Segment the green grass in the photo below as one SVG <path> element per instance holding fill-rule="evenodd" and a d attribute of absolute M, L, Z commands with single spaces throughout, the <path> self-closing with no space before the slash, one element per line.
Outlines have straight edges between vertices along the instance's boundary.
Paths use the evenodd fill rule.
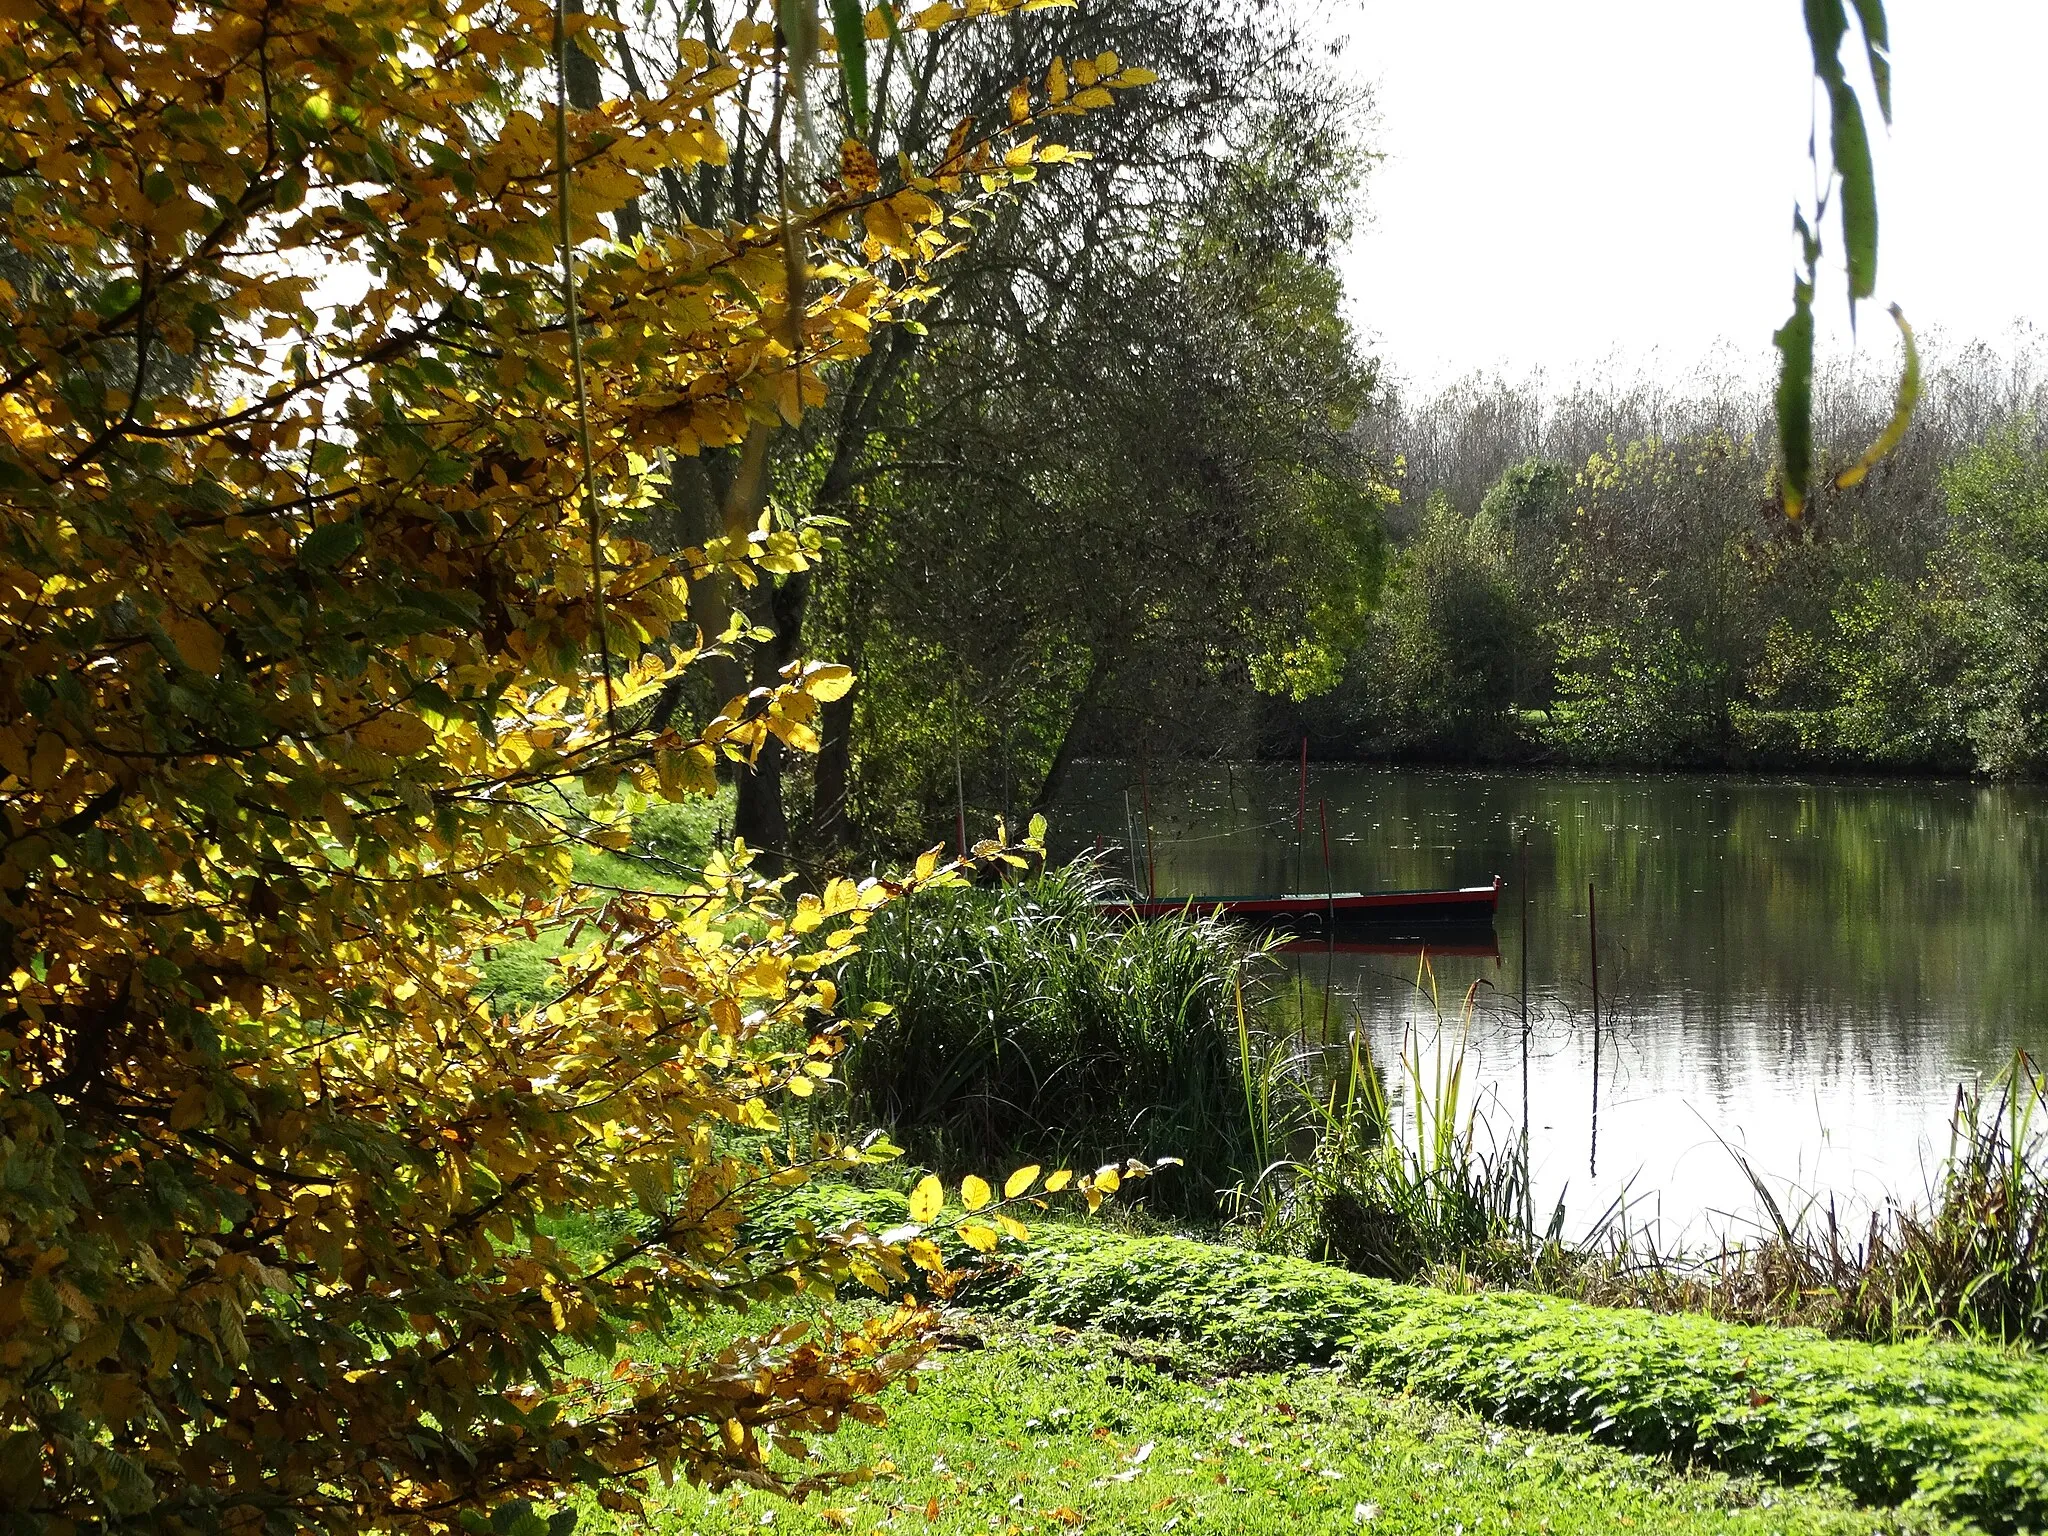
<path fill-rule="evenodd" d="M 1593 1306 L 1523 1292 L 1460 1294 L 1366 1278 L 1334 1267 L 1209 1243 L 1045 1221 L 1030 1246 L 963 1292 L 970 1304 L 1034 1326 L 1090 1329 L 1149 1346 L 1192 1351 L 1223 1371 L 1338 1369 L 1366 1390 L 1436 1400 L 1524 1429 L 1580 1434 L 1620 1450 L 1794 1483 L 1834 1484 L 1873 1506 L 1901 1506 L 2003 1532 L 2048 1528 L 2048 1359 L 2026 1349 L 1928 1340 L 1882 1345 L 1826 1338 L 1810 1330 Z M 863 1216 L 877 1226 L 901 1220 L 902 1199 L 885 1193 L 817 1189 L 799 1200 L 803 1213 L 820 1222 Z"/>
<path fill-rule="evenodd" d="M 713 795 L 694 796 L 679 802 L 651 801 L 633 817 L 631 844 L 621 853 L 591 846 L 577 846 L 572 854 L 573 879 L 593 887 L 674 893 L 686 889 L 700 872 L 721 828 L 731 826 L 735 792 L 727 785 Z M 480 994 L 501 1010 L 518 1012 L 547 1004 L 555 994 L 551 961 L 560 953 L 565 930 L 555 929 L 532 940 L 504 945 L 480 962 Z M 549 808 L 572 822 L 583 803 L 576 792 L 564 789 Z"/>
<path fill-rule="evenodd" d="M 1008 1276 L 983 1284 L 976 1299 L 1038 1324 L 1095 1327 L 1124 1337 L 1185 1342 L 1253 1369 L 1328 1363 L 1376 1389 L 1451 1402 L 1522 1427 L 1579 1433 L 1626 1450 L 1798 1481 L 1832 1481 L 1874 1505 L 1912 1505 L 2002 1531 L 2048 1526 L 2048 1362 L 2026 1351 L 1927 1341 L 1883 1346 L 1828 1339 L 1804 1329 L 1733 1326 L 1702 1317 L 1607 1309 L 1521 1293 L 1463 1295 L 1375 1281 L 1330 1267 L 1172 1238 L 1134 1238 L 1046 1227 L 1036 1252 Z"/>
<path fill-rule="evenodd" d="M 1756 1479 L 1677 1469 L 1566 1437 L 1502 1429 L 1467 1413 L 1410 1398 L 1388 1398 L 1328 1370 L 1300 1369 L 1219 1376 L 1197 1355 L 1134 1349 L 1112 1338 L 962 1318 L 970 1348 L 934 1357 L 915 1395 L 892 1394 L 886 1426 L 850 1426 L 818 1448 L 829 1466 L 876 1468 L 873 1480 L 796 1506 L 764 1493 L 651 1487 L 644 1520 L 585 1509 L 582 1531 L 662 1533 L 856 1532 L 1011 1533 L 1218 1531 L 1260 1536 L 1312 1532 L 1640 1532 L 1867 1533 L 1949 1529 L 1938 1522 L 1856 1510 L 1831 1491 L 1782 1489 Z"/>

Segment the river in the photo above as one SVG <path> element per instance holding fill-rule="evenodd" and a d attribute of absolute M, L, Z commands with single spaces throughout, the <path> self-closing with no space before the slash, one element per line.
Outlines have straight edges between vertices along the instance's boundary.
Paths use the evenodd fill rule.
<path fill-rule="evenodd" d="M 1499 954 L 1432 954 L 1435 1001 L 1417 955 L 1302 954 L 1287 961 L 1341 1021 L 1365 1031 L 1381 1063 L 1468 1039 L 1468 1079 L 1492 1136 L 1516 1136 L 1522 1125 L 1521 902 L 1528 901 L 1530 1141 L 1539 1220 L 1562 1198 L 1570 1231 L 1583 1232 L 1620 1200 L 1630 1224 L 1669 1248 L 1752 1231 L 1763 1215 L 1743 1159 L 1790 1214 L 1831 1199 L 1851 1222 L 1886 1197 L 1921 1198 L 1942 1151 L 1958 1085 L 1992 1080 L 2020 1048 L 2048 1058 L 2048 962 L 2037 950 L 2048 921 L 2048 793 L 2038 788 L 1667 775 L 1607 776 L 1310 765 L 1300 830 L 1298 768 L 1274 763 L 1149 771 L 1100 763 L 1054 821 L 1054 854 L 1103 843 L 1119 869 L 1144 872 L 1148 794 L 1152 874 L 1161 896 L 1423 888 L 1507 880 L 1494 933 Z M 1597 903 L 1601 1025 L 1595 1078 L 1587 887 Z"/>

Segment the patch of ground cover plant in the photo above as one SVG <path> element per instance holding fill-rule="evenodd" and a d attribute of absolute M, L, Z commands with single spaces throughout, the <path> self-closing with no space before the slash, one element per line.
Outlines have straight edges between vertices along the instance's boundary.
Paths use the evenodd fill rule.
<path fill-rule="evenodd" d="M 1881 1346 L 1827 1339 L 1805 1330 L 1733 1326 L 1702 1317 L 1602 1308 L 1521 1293 L 1462 1295 L 1382 1282 L 1310 1262 L 1167 1237 L 1137 1238 L 1047 1228 L 1028 1261 L 974 1289 L 975 1301 L 1038 1324 L 1092 1327 L 1127 1337 L 1187 1342 L 1252 1370 L 1329 1364 L 1376 1388 L 1453 1402 L 1524 1427 L 1581 1433 L 1619 1448 L 1795 1481 L 1831 1480 L 1873 1504 L 1908 1505 L 2004 1532 L 2048 1524 L 2048 1365 L 2027 1352 L 1930 1340 Z"/>
<path fill-rule="evenodd" d="M 1581 1438 L 1505 1429 L 1464 1411 L 1363 1386 L 1338 1371 L 1304 1366 L 1230 1374 L 1201 1349 L 1136 1350 L 1110 1335 L 1041 1328 L 956 1312 L 948 1348 L 923 1368 L 915 1395 L 891 1397 L 885 1425 L 846 1425 L 822 1451 L 830 1465 L 874 1475 L 796 1505 L 735 1486 L 716 1493 L 686 1484 L 647 1486 L 643 1513 L 622 1521 L 590 1504 L 578 1529 L 704 1533 L 916 1530 L 936 1533 L 1217 1530 L 1250 1533 L 1318 1531 L 1444 1532 L 1483 1530 L 1873 1533 L 1951 1529 L 1935 1518 L 1854 1509 L 1833 1489 L 1785 1489 L 1760 1478 L 1689 1469 L 1593 1445 Z M 647 1347 L 656 1355 L 714 1349 L 738 1322 L 715 1320 Z"/>

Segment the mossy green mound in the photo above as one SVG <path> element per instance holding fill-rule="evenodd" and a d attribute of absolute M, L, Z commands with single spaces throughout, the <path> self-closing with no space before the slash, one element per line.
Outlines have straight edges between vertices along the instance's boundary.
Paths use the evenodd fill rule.
<path fill-rule="evenodd" d="M 1512 1425 L 1579 1433 L 1620 1448 L 1796 1481 L 1833 1480 L 1872 1504 L 1917 1505 L 2000 1532 L 2048 1527 L 2048 1363 L 2031 1354 L 1965 1344 L 1927 1342 L 1880 1346 L 1833 1341 L 1803 1330 L 1728 1326 L 1708 1319 L 1602 1309 L 1522 1293 L 1460 1295 L 1375 1281 L 1317 1264 L 1180 1239 L 1048 1227 L 1015 1265 L 976 1284 L 973 1301 L 1032 1321 L 1189 1343 L 1211 1358 L 1252 1370 L 1326 1362 L 1382 1389 L 1462 1404 Z"/>

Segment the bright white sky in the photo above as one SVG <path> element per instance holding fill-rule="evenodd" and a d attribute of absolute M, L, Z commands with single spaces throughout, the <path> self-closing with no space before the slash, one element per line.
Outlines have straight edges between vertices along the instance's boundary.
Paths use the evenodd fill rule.
<path fill-rule="evenodd" d="M 1810 59 L 1796 0 L 1328 0 L 1327 23 L 1350 38 L 1347 67 L 1375 82 L 1386 158 L 1368 193 L 1368 215 L 1343 268 L 1354 317 L 1395 373 L 1426 387 L 1477 369 L 1544 370 L 1555 384 L 1602 360 L 1670 377 L 1690 370 L 1725 343 L 1759 363 L 1789 306 L 1794 248 L 1790 227 L 1794 198 L 1809 190 Z M 1882 306 L 1897 300 L 1917 327 L 1953 342 L 2006 339 L 2016 320 L 2048 326 L 2048 202 L 2040 167 L 2048 142 L 2048 95 L 2038 76 L 2048 52 L 2048 4 L 2038 0 L 1890 0 L 1895 116 L 1888 139 L 1875 119 L 1881 245 L 1877 305 L 1861 316 L 1862 348 L 1892 359 L 1897 343 Z M 1823 327 L 1847 347 L 1847 318 L 1837 268 L 1823 279 Z"/>

